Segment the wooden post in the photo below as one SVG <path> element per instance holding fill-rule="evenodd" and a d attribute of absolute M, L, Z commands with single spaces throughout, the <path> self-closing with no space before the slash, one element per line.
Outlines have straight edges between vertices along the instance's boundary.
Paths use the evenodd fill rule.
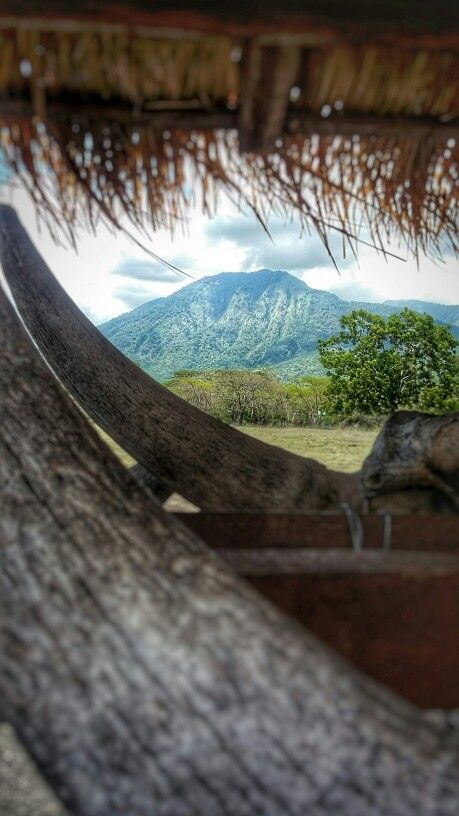
<path fill-rule="evenodd" d="M 297 76 L 300 62 L 301 48 L 292 46 L 278 46 L 262 47 L 256 40 L 248 44 L 243 67 L 239 123 L 240 145 L 242 151 L 268 151 L 274 149 L 276 139 L 283 134 L 289 99 L 289 94 Z"/>

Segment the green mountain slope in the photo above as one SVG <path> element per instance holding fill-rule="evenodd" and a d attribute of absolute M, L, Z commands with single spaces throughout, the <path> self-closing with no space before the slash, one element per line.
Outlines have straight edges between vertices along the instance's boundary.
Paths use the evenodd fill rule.
<path fill-rule="evenodd" d="M 371 304 L 342 301 L 335 294 L 313 289 L 286 272 L 263 269 L 253 273 L 223 273 L 194 282 L 168 297 L 156 299 L 110 321 L 99 327 L 103 334 L 123 352 L 158 379 L 164 380 L 179 369 L 242 368 L 270 367 L 284 380 L 303 374 L 319 373 L 321 369 L 316 350 L 317 339 L 328 337 L 337 330 L 340 317 L 358 306 L 385 315 L 401 310 L 402 303 Z M 431 313 L 428 307 L 459 311 L 458 307 L 440 307 L 436 304 L 419 304 Z"/>

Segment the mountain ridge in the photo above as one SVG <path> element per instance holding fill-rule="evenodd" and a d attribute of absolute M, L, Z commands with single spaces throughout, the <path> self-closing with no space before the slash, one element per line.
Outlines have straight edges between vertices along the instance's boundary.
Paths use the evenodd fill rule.
<path fill-rule="evenodd" d="M 337 331 L 340 317 L 356 308 L 363 308 L 385 316 L 417 303 L 416 311 L 431 313 L 439 323 L 452 323 L 455 335 L 459 338 L 459 307 L 420 301 L 390 301 L 375 303 L 342 300 L 333 293 L 311 288 L 301 280 L 282 270 L 261 269 L 250 273 L 225 272 L 199 279 L 168 296 L 150 301 L 99 326 L 102 333 L 124 353 L 158 379 L 165 380 L 179 369 L 244 368 L 252 369 L 269 367 L 282 379 L 289 379 L 302 374 L 320 373 L 321 368 L 316 349 L 317 339 L 331 336 Z"/>

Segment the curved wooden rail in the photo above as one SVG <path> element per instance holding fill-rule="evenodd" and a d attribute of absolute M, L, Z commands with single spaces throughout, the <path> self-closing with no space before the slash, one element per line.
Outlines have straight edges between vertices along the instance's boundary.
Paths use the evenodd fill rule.
<path fill-rule="evenodd" d="M 151 378 L 119 352 L 88 320 L 65 293 L 33 245 L 12 208 L 0 204 L 0 261 L 21 315 L 50 366 L 77 401 L 94 420 L 171 492 L 176 491 L 203 509 L 229 510 L 322 509 L 337 507 L 342 501 L 358 504 L 356 477 L 328 470 L 322 465 L 251 438 L 183 401 Z"/>
<path fill-rule="evenodd" d="M 323 645 L 280 614 L 237 578 L 181 523 L 165 513 L 114 458 L 49 371 L 6 298 L 0 292 L 0 395 L 0 714 L 12 724 L 44 774 L 73 813 L 79 816 L 251 816 L 268 813 L 272 816 L 337 816 L 452 816 L 459 801 L 459 757 L 442 728 L 350 668 Z"/>

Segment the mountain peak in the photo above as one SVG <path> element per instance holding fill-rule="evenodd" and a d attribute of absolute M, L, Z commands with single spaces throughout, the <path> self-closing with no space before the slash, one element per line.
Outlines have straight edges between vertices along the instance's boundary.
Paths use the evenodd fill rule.
<path fill-rule="evenodd" d="M 312 292 L 318 290 L 314 290 L 310 287 L 301 279 L 284 270 L 279 270 L 281 269 L 274 270 L 267 268 L 263 268 L 246 273 L 250 275 L 255 276 L 270 283 L 282 283 L 293 286 L 302 290 Z"/>
<path fill-rule="evenodd" d="M 284 270 L 275 270 L 267 268 L 261 268 L 257 270 L 242 272 L 224 272 L 202 278 L 190 285 L 196 287 L 222 287 L 228 290 L 228 293 L 242 290 L 248 294 L 257 295 L 272 287 L 284 290 L 292 294 L 296 292 L 316 292 L 300 279 Z M 180 291 L 185 291 L 186 287 Z"/>

